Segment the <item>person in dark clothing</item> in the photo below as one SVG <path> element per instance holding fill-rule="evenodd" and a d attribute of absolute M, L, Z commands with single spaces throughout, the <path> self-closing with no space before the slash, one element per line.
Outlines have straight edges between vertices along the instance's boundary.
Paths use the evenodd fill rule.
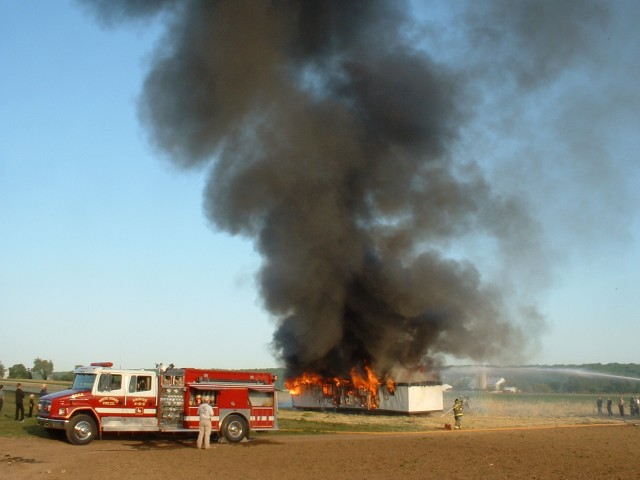
<path fill-rule="evenodd" d="M 613 416 L 612 409 L 612 407 L 613 403 L 611 398 L 609 397 L 607 400 L 607 408 L 608 416 Z"/>
<path fill-rule="evenodd" d="M 0 413 L 1 411 L 3 406 L 4 400 L 4 391 L 3 389 L 4 385 L 0 385 Z"/>
<path fill-rule="evenodd" d="M 597 410 L 599 416 L 600 414 L 601 416 L 602 412 L 603 401 L 601 397 L 598 397 L 597 402 Z"/>
<path fill-rule="evenodd" d="M 22 389 L 22 384 L 18 382 L 15 394 L 15 400 L 16 404 L 15 419 L 17 421 L 24 422 L 24 405 L 23 403 L 25 395 Z"/>
<path fill-rule="evenodd" d="M 43 384 L 40 393 L 40 397 L 44 396 L 48 394 L 47 385 L 45 384 Z"/>

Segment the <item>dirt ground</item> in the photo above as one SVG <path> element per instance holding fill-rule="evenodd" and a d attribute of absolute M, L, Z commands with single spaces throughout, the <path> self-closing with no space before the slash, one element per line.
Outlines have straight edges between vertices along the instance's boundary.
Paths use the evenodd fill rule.
<path fill-rule="evenodd" d="M 72 446 L 64 441 L 37 437 L 0 437 L 0 478 L 15 480 L 52 480 L 149 478 L 162 479 L 193 479 L 210 478 L 278 480 L 294 479 L 424 479 L 582 479 L 587 478 L 640 479 L 640 426 L 631 422 L 576 424 L 554 422 L 553 425 L 533 425 L 490 428 L 482 424 L 458 431 L 433 428 L 411 433 L 339 433 L 317 434 L 263 433 L 253 434 L 250 440 L 236 444 L 214 443 L 209 451 L 195 449 L 194 437 L 122 436 L 95 441 L 86 446 Z"/>

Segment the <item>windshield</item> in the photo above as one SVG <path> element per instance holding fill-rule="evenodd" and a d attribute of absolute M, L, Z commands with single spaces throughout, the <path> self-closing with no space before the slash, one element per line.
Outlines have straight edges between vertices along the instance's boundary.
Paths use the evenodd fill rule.
<path fill-rule="evenodd" d="M 73 390 L 91 390 L 93 386 L 96 376 L 96 374 L 76 374 L 74 380 L 72 387 Z"/>

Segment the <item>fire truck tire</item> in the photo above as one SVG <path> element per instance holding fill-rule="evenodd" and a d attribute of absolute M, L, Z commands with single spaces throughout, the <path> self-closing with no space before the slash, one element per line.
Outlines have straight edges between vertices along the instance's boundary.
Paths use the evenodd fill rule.
<path fill-rule="evenodd" d="M 227 441 L 231 443 L 235 443 L 239 442 L 248 435 L 248 426 L 246 420 L 242 416 L 233 414 L 225 418 L 222 427 L 222 434 Z"/>
<path fill-rule="evenodd" d="M 69 442 L 75 445 L 85 445 L 91 442 L 95 438 L 97 431 L 96 423 L 92 417 L 88 415 L 81 414 L 73 417 L 70 420 L 66 431 L 66 435 Z"/>

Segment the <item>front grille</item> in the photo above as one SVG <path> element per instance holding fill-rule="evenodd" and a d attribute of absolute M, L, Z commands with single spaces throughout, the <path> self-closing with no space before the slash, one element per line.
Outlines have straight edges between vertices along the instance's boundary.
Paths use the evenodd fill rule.
<path fill-rule="evenodd" d="M 38 414 L 41 415 L 47 416 L 50 414 L 51 408 L 51 401 L 49 400 L 43 400 L 39 403 Z"/>

